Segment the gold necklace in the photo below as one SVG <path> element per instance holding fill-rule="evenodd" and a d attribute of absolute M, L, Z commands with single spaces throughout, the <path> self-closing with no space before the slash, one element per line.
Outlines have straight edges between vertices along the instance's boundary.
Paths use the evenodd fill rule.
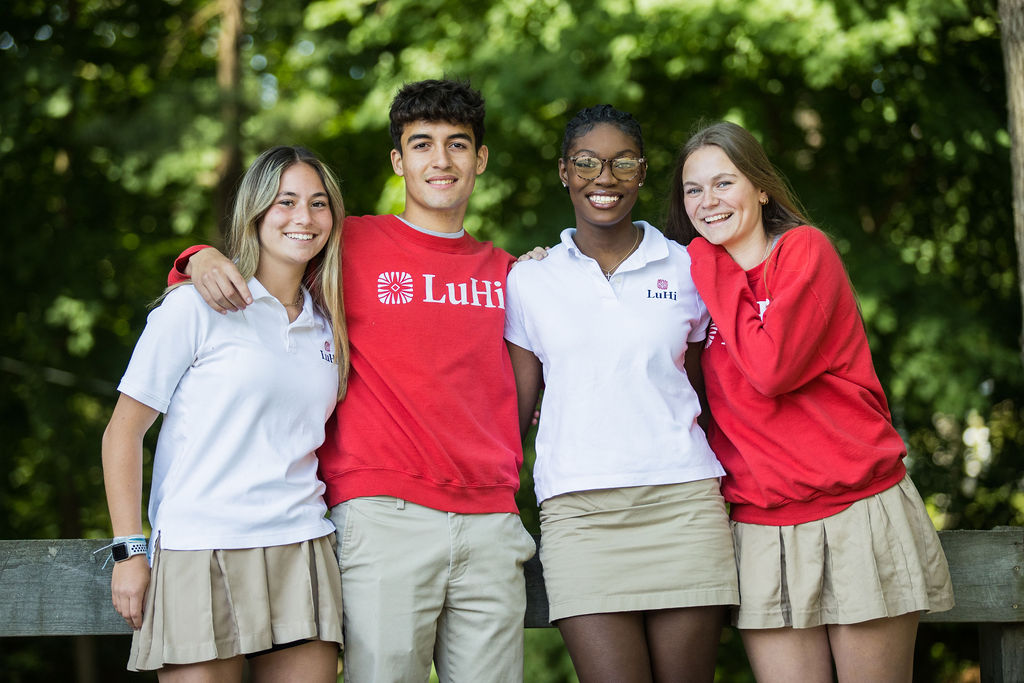
<path fill-rule="evenodd" d="M 633 226 L 636 231 L 636 238 L 634 243 L 632 246 L 619 261 L 614 264 L 610 269 L 607 270 L 601 269 L 606 278 L 606 280 L 609 280 L 615 271 L 638 246 L 642 232 L 636 225 Z"/>
<path fill-rule="evenodd" d="M 286 307 L 293 307 L 301 309 L 304 302 L 304 298 L 302 288 L 300 287 L 297 293 L 295 300 L 289 304 L 285 304 Z"/>

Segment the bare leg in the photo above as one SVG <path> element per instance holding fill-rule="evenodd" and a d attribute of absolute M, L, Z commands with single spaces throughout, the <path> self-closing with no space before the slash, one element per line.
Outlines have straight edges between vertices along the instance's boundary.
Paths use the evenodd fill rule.
<path fill-rule="evenodd" d="M 229 659 L 215 660 L 191 664 L 178 664 L 166 665 L 157 672 L 158 680 L 162 683 L 223 683 L 229 681 L 241 681 L 242 678 L 244 659 L 241 655 Z"/>
<path fill-rule="evenodd" d="M 585 615 L 560 619 L 556 623 L 566 644 L 578 676 L 581 683 L 653 683 L 645 631 L 643 614 L 639 612 L 620 612 L 616 613 Z"/>
<path fill-rule="evenodd" d="M 879 619 L 856 624 L 828 626 L 829 639 L 840 683 L 869 680 L 879 683 L 911 683 L 913 676 L 913 659 L 919 613 L 915 612 L 896 617 Z"/>
<path fill-rule="evenodd" d="M 716 658 L 726 611 L 724 606 L 698 607 L 649 611 L 645 613 L 646 635 L 654 681 L 661 683 L 711 683 L 714 679 Z"/>
<path fill-rule="evenodd" d="M 832 658 L 826 626 L 805 629 L 782 628 L 772 629 L 742 629 L 741 634 L 747 655 L 758 683 L 791 683 L 796 680 L 805 683 L 832 683 Z"/>

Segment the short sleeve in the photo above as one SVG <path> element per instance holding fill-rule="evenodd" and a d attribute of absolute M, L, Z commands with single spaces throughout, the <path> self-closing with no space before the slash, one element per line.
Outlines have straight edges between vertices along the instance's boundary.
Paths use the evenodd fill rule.
<path fill-rule="evenodd" d="M 184 285 L 168 293 L 160 305 L 149 314 L 146 325 L 136 345 L 127 369 L 118 387 L 119 391 L 162 413 L 166 412 L 179 381 L 195 361 L 210 313 L 193 287 Z"/>

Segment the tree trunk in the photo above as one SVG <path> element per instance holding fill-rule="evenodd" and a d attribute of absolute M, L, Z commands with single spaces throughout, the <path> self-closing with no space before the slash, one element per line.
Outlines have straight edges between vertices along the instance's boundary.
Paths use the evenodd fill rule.
<path fill-rule="evenodd" d="M 1021 296 L 1022 316 L 1024 316 L 1024 0 L 999 0 L 999 10 L 1002 26 L 1002 45 L 1006 75 L 1006 85 L 1008 96 L 1008 126 L 1012 142 L 1011 153 L 1014 231 L 1018 258 L 1018 283 Z M 1024 328 L 1022 328 L 1020 341 L 1022 362 L 1024 362 Z"/>
<path fill-rule="evenodd" d="M 221 100 L 221 120 L 224 130 L 221 145 L 221 156 L 218 168 L 218 180 L 214 203 L 219 234 L 212 237 L 222 237 L 227 234 L 230 218 L 229 214 L 235 185 L 242 172 L 240 145 L 241 105 L 241 84 L 240 49 L 242 30 L 243 0 L 219 0 L 221 21 L 218 49 L 217 81 Z"/>

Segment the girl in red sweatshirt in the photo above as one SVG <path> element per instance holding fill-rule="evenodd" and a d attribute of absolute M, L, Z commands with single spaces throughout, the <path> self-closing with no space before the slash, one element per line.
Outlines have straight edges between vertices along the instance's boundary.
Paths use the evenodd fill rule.
<path fill-rule="evenodd" d="M 797 201 L 754 137 L 740 126 L 722 121 L 699 130 L 681 149 L 674 175 L 667 235 L 688 246 L 693 279 L 712 317 L 702 362 L 712 420 L 708 440 L 724 468 L 723 493 L 730 506 L 742 602 L 734 616 L 758 681 L 831 681 L 833 664 L 840 680 L 910 681 L 917 625 L 921 611 L 944 611 L 954 604 L 948 570 L 936 533 L 902 462 L 907 448 L 892 424 L 886 399 L 874 370 L 855 296 L 838 253 L 824 234 L 808 224 Z"/>

